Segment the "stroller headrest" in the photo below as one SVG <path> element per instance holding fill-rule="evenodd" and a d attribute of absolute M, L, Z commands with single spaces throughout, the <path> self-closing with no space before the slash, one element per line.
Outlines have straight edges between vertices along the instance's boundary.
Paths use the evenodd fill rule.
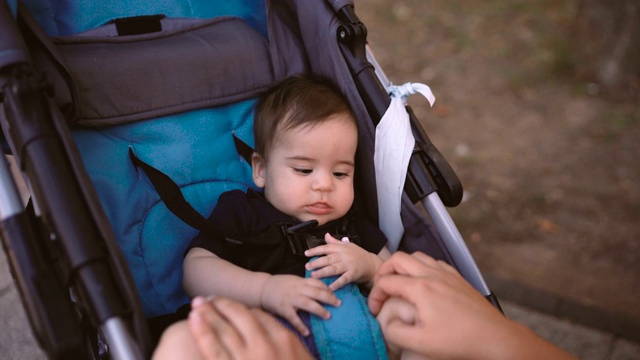
<path fill-rule="evenodd" d="M 24 2 L 27 8 L 47 34 L 51 36 L 65 36 L 74 35 L 109 23 L 119 18 L 147 15 L 163 15 L 167 17 L 202 18 L 211 18 L 221 16 L 235 16 L 243 19 L 256 30 L 266 36 L 266 13 L 264 0 L 229 0 L 221 1 L 199 0 L 157 0 L 148 2 L 124 0 L 86 0 L 82 1 L 56 0 L 26 0 Z"/>

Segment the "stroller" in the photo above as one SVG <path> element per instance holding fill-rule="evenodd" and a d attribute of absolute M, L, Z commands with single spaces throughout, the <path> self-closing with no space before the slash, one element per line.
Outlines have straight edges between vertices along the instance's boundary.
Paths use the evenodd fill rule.
<path fill-rule="evenodd" d="M 374 163 L 376 127 L 392 102 L 390 84 L 366 45 L 366 28 L 355 14 L 353 0 L 331 0 L 158 1 L 149 3 L 120 1 L 59 1 L 27 0 L 23 2 L 0 0 L 0 119 L 6 154 L 14 156 L 30 192 L 31 200 L 25 208 L 6 161 L 0 164 L 0 213 L 3 246 L 37 341 L 50 358 L 148 358 L 154 348 L 149 324 L 190 301 L 181 286 L 183 250 L 197 232 L 201 214 L 208 215 L 222 191 L 253 188 L 250 165 L 242 157 L 252 150 L 252 109 L 258 95 L 279 80 L 298 73 L 315 73 L 333 79 L 349 100 L 359 123 L 355 203 L 373 222 L 381 219 L 378 202 L 380 182 Z M 407 174 L 398 199 L 402 230 L 392 250 L 423 251 L 456 267 L 477 290 L 499 307 L 445 208 L 460 203 L 463 191 L 457 177 L 406 106 L 407 123 L 415 143 L 410 152 Z"/>

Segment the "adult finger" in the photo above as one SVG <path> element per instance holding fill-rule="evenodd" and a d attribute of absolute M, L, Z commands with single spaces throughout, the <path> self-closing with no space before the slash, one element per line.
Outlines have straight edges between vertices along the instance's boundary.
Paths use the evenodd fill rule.
<path fill-rule="evenodd" d="M 415 256 L 402 252 L 396 252 L 391 257 L 381 264 L 374 278 L 374 283 L 379 277 L 391 274 L 396 274 L 414 276 L 425 276 L 432 270 L 432 266 L 428 265 L 424 262 L 431 263 L 430 258 L 435 265 L 435 260 L 428 256 L 419 258 Z"/>
<path fill-rule="evenodd" d="M 228 340 L 225 344 L 232 348 L 243 347 L 250 347 L 256 338 L 264 337 L 266 335 L 263 329 L 257 325 L 259 325 L 257 320 L 249 308 L 238 302 L 223 298 L 217 298 L 212 301 L 213 306 L 226 318 L 229 323 L 236 331 L 228 333 L 236 336 L 228 336 Z"/>
<path fill-rule="evenodd" d="M 457 276 L 458 277 L 462 278 L 462 276 L 459 272 L 459 271 L 449 264 L 443 261 L 439 260 L 438 259 L 437 264 L 441 269 L 442 269 L 448 272 Z"/>
<path fill-rule="evenodd" d="M 205 319 L 202 311 L 193 311 L 189 314 L 188 321 L 189 327 L 190 329 L 197 347 L 203 359 L 212 360 L 222 360 L 231 359 L 231 356 L 219 337 L 215 329 L 211 327 L 210 322 L 216 315 L 209 316 L 209 319 Z M 219 320 L 223 321 L 222 317 L 217 316 Z"/>
<path fill-rule="evenodd" d="M 268 360 L 291 359 L 309 359 L 308 354 L 303 346 L 294 334 L 279 323 L 273 317 L 258 309 L 250 309 L 242 304 L 223 298 L 214 300 L 213 304 L 235 327 L 242 336 L 246 347 L 229 348 L 229 352 L 234 359 L 248 359 L 259 358 Z"/>
<path fill-rule="evenodd" d="M 376 318 L 380 324 L 381 327 L 383 328 L 392 321 L 401 321 L 407 324 L 414 324 L 417 320 L 417 311 L 415 306 L 403 299 L 396 297 L 391 297 L 383 305 L 377 317 Z"/>
<path fill-rule="evenodd" d="M 392 297 L 385 301 L 380 311 L 376 317 L 376 319 L 380 325 L 383 335 L 388 335 L 390 325 L 395 322 L 401 322 L 408 325 L 415 325 L 418 317 L 416 307 L 402 299 L 396 297 Z M 411 357 L 406 357 L 402 348 L 391 342 L 387 339 L 385 339 L 389 356 L 392 359 L 406 359 L 404 358 L 411 359 Z"/>
<path fill-rule="evenodd" d="M 306 348 L 294 334 L 283 326 L 272 316 L 259 309 L 252 309 L 252 311 L 258 321 L 264 329 L 268 329 L 267 334 L 275 351 L 275 359 L 291 359 L 302 360 L 313 359 Z"/>
<path fill-rule="evenodd" d="M 416 330 L 416 324 L 407 323 L 402 321 L 391 321 L 383 325 L 381 323 L 381 328 L 385 341 L 389 346 L 403 349 L 417 350 L 412 348 L 427 341 L 424 333 Z"/>
<path fill-rule="evenodd" d="M 385 301 L 391 297 L 399 297 L 415 305 L 420 299 L 416 299 L 416 291 L 417 279 L 401 275 L 387 275 L 376 280 L 372 288 L 368 298 L 368 304 L 369 308 L 374 315 L 377 315 Z"/>
<path fill-rule="evenodd" d="M 422 252 L 417 251 L 419 252 L 414 252 L 409 256 L 411 256 L 416 259 L 423 263 L 425 265 L 432 267 L 436 267 L 438 262 L 437 260 L 430 256 Z"/>
<path fill-rule="evenodd" d="M 221 343 L 228 353 L 232 353 L 232 349 L 244 348 L 248 346 L 247 342 L 243 340 L 242 335 L 234 322 L 235 318 L 242 309 L 244 305 L 222 297 L 218 297 L 208 301 L 192 309 L 192 312 L 199 314 L 201 317 L 216 334 Z M 233 313 L 229 314 L 228 312 L 231 307 Z M 227 305 L 221 309 L 220 304 Z"/>
<path fill-rule="evenodd" d="M 445 262 L 440 260 L 436 260 L 422 252 L 415 252 L 410 255 L 419 260 L 426 265 L 430 267 L 437 268 L 444 270 L 450 273 L 453 273 L 459 275 L 459 272 L 452 266 Z"/>

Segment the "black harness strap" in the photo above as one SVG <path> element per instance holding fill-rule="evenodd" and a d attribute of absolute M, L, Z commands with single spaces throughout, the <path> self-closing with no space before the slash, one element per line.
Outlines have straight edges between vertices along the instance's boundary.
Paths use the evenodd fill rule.
<path fill-rule="evenodd" d="M 214 234 L 219 234 L 216 228 L 185 199 L 179 187 L 169 176 L 138 158 L 130 146 L 129 155 L 133 164 L 144 172 L 162 200 L 170 211 L 185 223 L 196 229 Z M 313 220 L 301 224 L 285 223 L 277 223 L 272 225 L 264 232 L 255 237 L 239 239 L 224 238 L 229 244 L 237 246 L 250 245 L 248 244 L 276 245 L 286 239 L 293 253 L 297 255 L 303 255 L 305 250 L 325 243 L 324 239 L 319 239 L 306 232 L 317 226 L 317 221 Z"/>
<path fill-rule="evenodd" d="M 179 187 L 169 176 L 138 158 L 130 146 L 129 155 L 135 167 L 141 169 L 146 175 L 168 209 L 182 221 L 196 229 L 207 232 L 226 241 L 227 246 L 243 248 L 254 251 L 259 250 L 260 255 L 253 258 L 247 253 L 248 258 L 243 259 L 245 269 L 256 271 L 266 271 L 279 263 L 284 255 L 282 251 L 287 248 L 296 256 L 304 256 L 305 251 L 314 247 L 326 244 L 324 237 L 313 235 L 324 228 L 317 228 L 318 222 L 314 220 L 296 224 L 289 222 L 281 222 L 275 223 L 257 236 L 239 239 L 225 237 L 185 199 Z M 339 223 L 331 226 L 325 230 L 338 237 L 348 236 L 350 241 L 359 245 L 360 240 L 356 229 L 351 229 L 352 221 L 345 218 Z"/>
<path fill-rule="evenodd" d="M 216 234 L 218 233 L 208 220 L 197 211 L 184 197 L 178 185 L 167 175 L 141 160 L 136 156 L 131 146 L 129 149 L 129 155 L 134 165 L 145 173 L 160 197 L 170 211 L 185 223 L 196 229 Z"/>
<path fill-rule="evenodd" d="M 252 164 L 252 155 L 254 151 L 254 149 L 234 134 L 233 135 L 234 144 L 239 155 L 243 157 L 249 164 Z"/>

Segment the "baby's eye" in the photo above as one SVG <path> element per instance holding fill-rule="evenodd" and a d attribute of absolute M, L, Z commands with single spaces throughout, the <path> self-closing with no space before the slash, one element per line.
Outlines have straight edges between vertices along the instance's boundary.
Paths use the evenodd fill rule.
<path fill-rule="evenodd" d="M 300 168 L 293 168 L 293 170 L 297 173 L 303 174 L 305 175 L 310 174 L 312 173 L 312 169 Z"/>
<path fill-rule="evenodd" d="M 348 176 L 349 176 L 349 174 L 345 172 L 334 172 L 333 175 L 338 178 L 341 179 L 339 178 L 344 178 Z"/>

